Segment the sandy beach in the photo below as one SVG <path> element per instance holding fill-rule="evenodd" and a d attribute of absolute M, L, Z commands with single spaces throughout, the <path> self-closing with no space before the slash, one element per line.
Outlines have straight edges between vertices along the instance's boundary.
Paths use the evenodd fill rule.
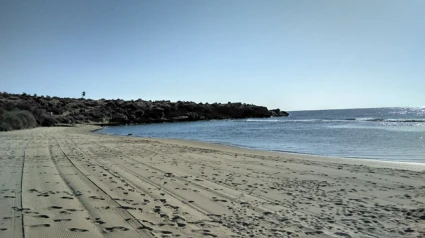
<path fill-rule="evenodd" d="M 91 133 L 97 127 L 86 126 L 73 128 L 58 127 L 33 129 L 0 133 L 0 237 L 26 238 L 61 237 L 282 237 L 425 237 L 425 164 L 413 164 L 330 158 L 292 154 L 265 152 L 191 141 L 110 136 Z"/>

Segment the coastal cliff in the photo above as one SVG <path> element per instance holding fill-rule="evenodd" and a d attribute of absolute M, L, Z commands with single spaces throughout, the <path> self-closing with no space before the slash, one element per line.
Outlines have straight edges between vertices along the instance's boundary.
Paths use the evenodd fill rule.
<path fill-rule="evenodd" d="M 225 103 L 227 104 L 215 103 L 212 104 L 181 101 L 174 102 L 166 101 L 127 100 L 117 99 L 108 100 L 104 99 L 96 100 L 89 99 L 65 98 L 20 94 L 16 94 L 0 93 L 0 130 L 8 130 L 30 128 L 37 126 L 46 126 L 84 124 L 118 125 L 186 121 L 191 121 L 219 119 L 263 118 L 281 116 L 288 116 L 288 113 L 278 109 L 268 110 L 267 107 L 241 103 Z"/>

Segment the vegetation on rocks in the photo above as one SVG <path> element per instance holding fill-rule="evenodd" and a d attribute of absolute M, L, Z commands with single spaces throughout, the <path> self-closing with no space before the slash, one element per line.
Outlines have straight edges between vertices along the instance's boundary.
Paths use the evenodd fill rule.
<path fill-rule="evenodd" d="M 148 101 L 139 99 L 127 101 L 119 99 L 109 100 L 103 99 L 97 100 L 78 98 L 64 98 L 23 94 L 16 94 L 0 93 L 0 130 L 9 130 L 30 128 L 37 126 L 46 126 L 84 124 L 119 125 L 126 124 L 135 124 L 165 122 L 188 121 L 219 119 L 230 119 L 279 116 L 287 116 L 288 114 L 278 109 L 269 110 L 265 107 L 242 103 L 230 103 L 225 104 L 217 103 L 209 104 L 181 101 L 176 102 L 164 101 Z"/>

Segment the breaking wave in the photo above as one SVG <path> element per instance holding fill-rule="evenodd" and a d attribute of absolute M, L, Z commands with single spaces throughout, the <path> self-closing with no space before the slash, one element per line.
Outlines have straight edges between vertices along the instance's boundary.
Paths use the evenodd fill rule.
<path fill-rule="evenodd" d="M 363 121 L 380 122 L 405 122 L 409 123 L 414 122 L 425 122 L 425 119 L 393 119 L 375 118 L 357 118 L 353 119 L 345 119 L 348 120 Z"/>
<path fill-rule="evenodd" d="M 296 120 L 288 119 L 279 119 L 281 120 L 276 119 L 272 120 L 268 119 L 247 119 L 243 121 L 250 122 L 308 122 L 343 122 L 348 121 L 369 122 L 383 122 L 412 123 L 425 123 L 425 119 L 394 119 L 374 118 L 347 118 L 345 119 L 300 119 Z"/>

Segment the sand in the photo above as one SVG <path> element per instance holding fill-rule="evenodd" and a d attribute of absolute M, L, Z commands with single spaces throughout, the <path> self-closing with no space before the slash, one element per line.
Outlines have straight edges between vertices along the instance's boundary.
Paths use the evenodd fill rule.
<path fill-rule="evenodd" d="M 356 160 L 258 151 L 190 141 L 110 136 L 90 133 L 95 127 L 86 126 L 77 128 L 44 128 L 0 133 L 0 237 L 46 238 L 51 237 L 287 237 L 425 237 L 425 166 L 420 164 L 390 163 L 376 161 Z"/>

